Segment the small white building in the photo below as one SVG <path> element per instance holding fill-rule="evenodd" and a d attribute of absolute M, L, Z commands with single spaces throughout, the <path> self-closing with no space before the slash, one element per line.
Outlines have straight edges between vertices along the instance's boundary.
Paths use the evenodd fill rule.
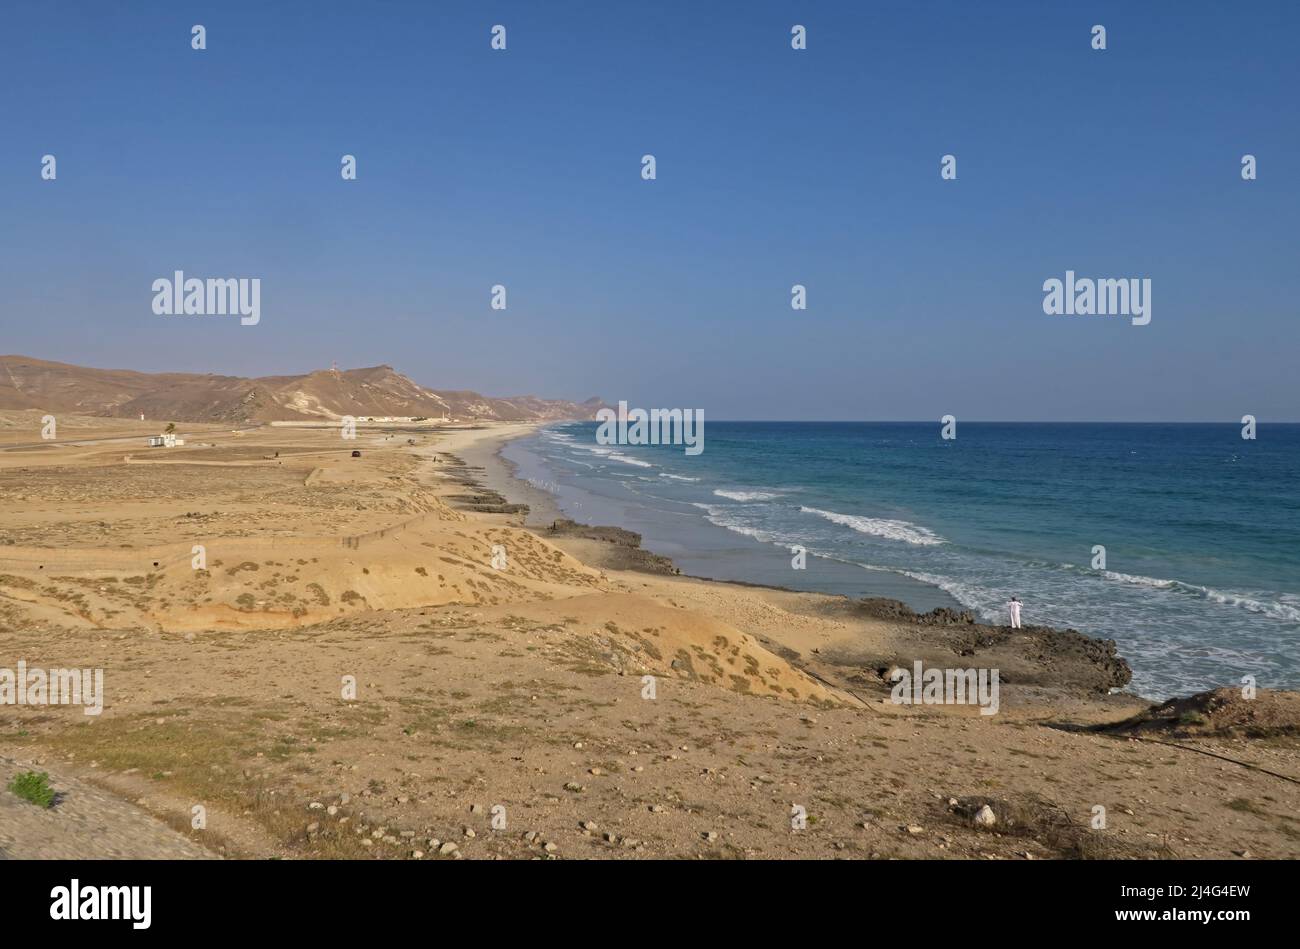
<path fill-rule="evenodd" d="M 185 445 L 184 440 L 179 438 L 173 434 L 166 434 L 162 435 L 149 437 L 148 442 L 148 447 L 165 447 L 170 448 Z"/>

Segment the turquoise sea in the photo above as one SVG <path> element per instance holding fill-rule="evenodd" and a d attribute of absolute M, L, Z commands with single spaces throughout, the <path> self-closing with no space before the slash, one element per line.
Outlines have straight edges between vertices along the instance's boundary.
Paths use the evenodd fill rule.
<path fill-rule="evenodd" d="M 508 445 L 504 453 L 528 480 L 553 492 L 565 513 L 590 523 L 614 523 L 642 533 L 646 547 L 673 557 L 686 573 L 854 595 L 893 595 L 920 609 L 959 604 L 988 621 L 1007 622 L 1002 604 L 1014 593 L 1024 602 L 1024 622 L 1074 628 L 1116 641 L 1135 671 L 1131 690 L 1156 699 L 1256 676 L 1260 686 L 1300 688 L 1300 425 L 1260 425 L 1256 440 L 1244 440 L 1236 424 L 1070 424 L 960 423 L 955 440 L 944 440 L 936 423 L 828 423 L 706 422 L 704 452 L 689 457 L 680 446 L 598 445 L 595 422 L 559 424 Z M 791 546 L 807 548 L 806 569 L 793 569 Z M 1105 565 L 1094 567 L 1096 545 L 1105 547 Z"/>

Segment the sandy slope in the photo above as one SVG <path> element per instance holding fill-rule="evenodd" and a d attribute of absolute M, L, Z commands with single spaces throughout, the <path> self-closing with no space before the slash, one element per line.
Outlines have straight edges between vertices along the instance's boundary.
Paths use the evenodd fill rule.
<path fill-rule="evenodd" d="M 108 443 L 31 461 L 31 452 L 0 452 L 0 666 L 103 667 L 106 710 L 96 718 L 71 707 L 3 708 L 0 754 L 43 763 L 73 791 L 90 781 L 183 828 L 196 802 L 211 816 L 193 840 L 233 856 L 784 856 L 1289 856 L 1300 854 L 1297 786 L 1258 769 L 1298 776 L 1295 738 L 1208 734 L 1179 740 L 1241 762 L 1074 727 L 1125 718 L 1143 703 L 1094 693 L 1108 668 L 1087 643 L 1040 632 L 982 634 L 980 649 L 1017 675 L 998 716 L 980 717 L 973 708 L 893 706 L 876 665 L 914 655 L 935 662 L 953 655 L 951 632 L 866 612 L 838 599 L 611 569 L 595 547 L 524 529 L 522 514 L 490 514 L 450 453 L 488 468 L 481 481 L 508 486 L 491 450 L 515 425 L 436 433 L 364 430 L 348 444 L 329 431 L 282 428 L 213 433 L 168 453 Z M 1059 650 L 1050 676 L 1032 663 L 1047 642 Z M 991 830 L 970 817 L 985 802 L 1002 818 Z M 0 809 L 1 840 L 23 810 Z M 1106 807 L 1107 828 L 1090 828 L 1095 806 Z M 809 814 L 807 828 L 791 828 L 793 807 Z M 506 827 L 493 830 L 492 807 L 501 805 Z"/>

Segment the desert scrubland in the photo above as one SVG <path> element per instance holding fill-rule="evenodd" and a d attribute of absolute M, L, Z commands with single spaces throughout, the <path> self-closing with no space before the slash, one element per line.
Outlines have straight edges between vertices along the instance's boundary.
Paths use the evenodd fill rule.
<path fill-rule="evenodd" d="M 58 440 L 41 441 L 39 411 L 9 411 L 0 424 L 0 669 L 103 669 L 102 713 L 74 705 L 0 705 L 0 783 L 23 770 L 47 771 L 60 799 L 48 811 L 0 794 L 0 857 L 150 856 L 422 859 L 1300 857 L 1300 801 L 1296 695 L 1263 692 L 1250 704 L 1228 689 L 1158 709 L 1121 689 L 1129 671 L 1113 646 L 1074 632 L 981 626 L 955 614 L 919 617 L 896 605 L 679 577 L 624 536 L 573 525 L 555 531 L 520 508 L 493 448 L 530 424 L 361 427 L 354 442 L 324 427 L 183 424 L 184 447 L 146 448 L 158 424 L 90 417 L 60 417 Z M 934 666 L 995 666 L 1003 670 L 999 710 L 990 716 L 969 705 L 900 705 L 890 701 L 889 670 L 919 660 Z"/>

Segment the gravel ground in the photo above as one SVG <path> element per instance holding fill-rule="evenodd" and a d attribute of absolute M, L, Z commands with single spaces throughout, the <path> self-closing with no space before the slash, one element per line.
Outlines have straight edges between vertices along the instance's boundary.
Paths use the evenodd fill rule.
<path fill-rule="evenodd" d="M 47 769 L 0 757 L 0 859 L 185 859 L 212 858 L 213 854 L 170 827 L 131 804 L 79 780 Z M 49 772 L 51 785 L 58 794 L 54 806 L 46 810 L 17 796 L 7 789 L 15 774 L 30 770 Z"/>

